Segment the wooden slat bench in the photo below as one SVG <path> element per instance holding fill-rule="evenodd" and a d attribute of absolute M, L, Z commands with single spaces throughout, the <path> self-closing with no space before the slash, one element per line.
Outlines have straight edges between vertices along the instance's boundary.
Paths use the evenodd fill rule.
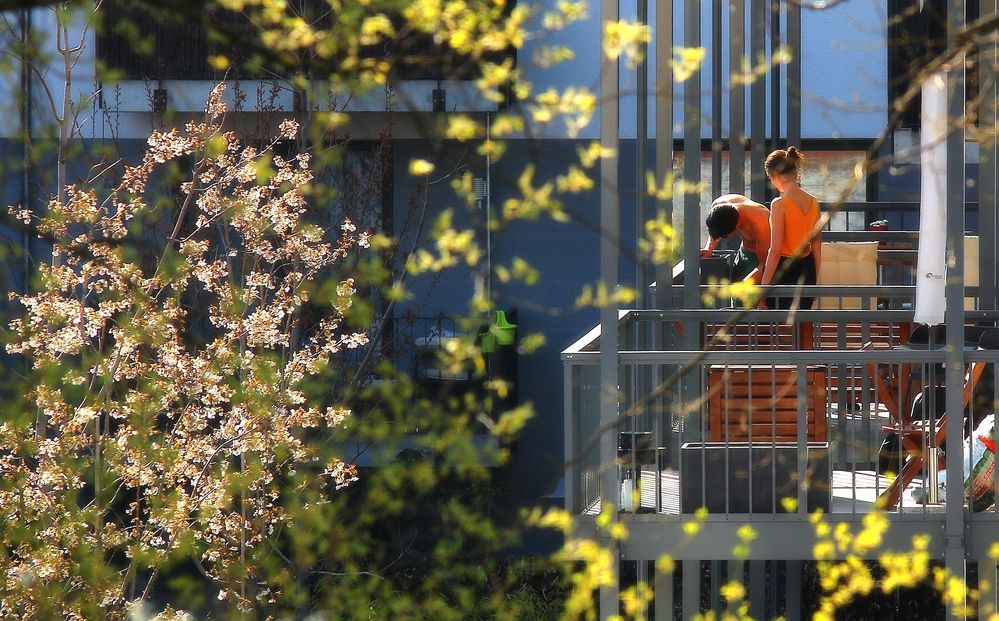
<path fill-rule="evenodd" d="M 793 365 L 716 365 L 708 369 L 708 407 L 710 440 L 714 442 L 798 442 L 798 367 Z M 825 442 L 828 438 L 826 413 L 827 399 L 827 369 L 823 366 L 808 366 L 804 378 L 806 384 L 807 440 L 811 442 Z"/>
<path fill-rule="evenodd" d="M 797 441 L 797 367 L 790 365 L 728 365 L 709 368 L 708 374 L 708 407 L 709 437 L 711 441 L 747 441 L 752 436 L 752 441 Z M 724 329 L 724 338 L 716 340 L 713 348 L 724 350 L 781 350 L 785 349 L 858 350 L 869 348 L 892 348 L 909 341 L 911 324 L 904 322 L 883 322 L 864 325 L 859 322 L 800 323 L 796 327 L 780 324 L 737 324 L 728 327 L 705 322 L 702 334 L 706 342 Z M 876 382 L 865 376 L 867 371 L 863 364 L 831 366 L 809 366 L 807 370 L 808 441 L 822 442 L 828 440 L 827 405 L 835 402 L 850 408 L 877 403 Z"/>

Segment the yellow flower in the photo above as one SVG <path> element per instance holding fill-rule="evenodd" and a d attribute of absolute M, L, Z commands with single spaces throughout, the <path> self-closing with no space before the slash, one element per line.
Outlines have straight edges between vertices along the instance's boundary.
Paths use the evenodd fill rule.
<path fill-rule="evenodd" d="M 411 175 L 418 176 L 423 176 L 432 173 L 435 168 L 434 164 L 424 159 L 415 159 L 410 162 L 409 171 Z"/>
<path fill-rule="evenodd" d="M 460 141 L 465 141 L 470 140 L 479 135 L 480 129 L 480 125 L 469 117 L 465 115 L 454 115 L 449 117 L 446 132 L 446 137 Z"/>
<path fill-rule="evenodd" d="M 705 49 L 700 47 L 685 47 L 674 49 L 674 58 L 670 60 L 670 64 L 673 70 L 673 77 L 676 82 L 684 82 L 700 69 L 706 54 Z"/>
<path fill-rule="evenodd" d="M 691 537 L 695 535 L 699 532 L 700 528 L 700 524 L 696 522 L 688 522 L 683 522 L 682 527 L 686 535 Z"/>
<path fill-rule="evenodd" d="M 635 64 L 644 56 L 640 48 L 651 40 L 651 32 L 648 25 L 635 22 L 622 21 L 608 22 L 604 24 L 604 54 L 610 60 L 614 60 L 624 55 L 631 64 Z"/>
<path fill-rule="evenodd" d="M 732 603 L 742 600 L 745 596 L 745 588 L 741 581 L 733 580 L 721 587 L 720 592 L 727 602 Z"/>
<path fill-rule="evenodd" d="M 741 540 L 745 542 L 749 542 L 755 540 L 757 536 L 755 529 L 749 524 L 743 524 L 737 531 L 737 535 Z"/>

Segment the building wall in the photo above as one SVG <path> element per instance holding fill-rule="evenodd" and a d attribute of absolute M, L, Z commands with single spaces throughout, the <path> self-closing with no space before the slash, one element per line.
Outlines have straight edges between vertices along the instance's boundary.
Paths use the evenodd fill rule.
<path fill-rule="evenodd" d="M 887 114 L 886 0 L 852 0 L 821 9 L 802 9 L 802 101 L 803 135 L 807 138 L 863 138 L 876 136 L 885 126 Z M 95 84 L 94 28 L 84 29 L 82 19 L 70 29 L 70 42 L 84 41 L 83 55 L 73 71 L 73 97 L 78 101 L 84 100 L 83 130 L 91 137 L 100 137 L 110 129 L 101 118 L 100 109 L 115 110 L 119 113 L 149 112 L 148 90 L 152 86 L 164 87 L 169 93 L 169 106 L 176 111 L 199 111 L 211 85 L 203 81 L 177 80 L 151 85 L 135 80 L 114 84 L 98 84 L 103 93 L 90 102 Z M 597 89 L 600 66 L 599 4 L 591 5 L 587 19 L 570 25 L 563 31 L 529 39 L 519 54 L 519 65 L 536 92 L 573 85 Z M 10 137 L 17 132 L 17 73 L 4 76 L 0 88 L 0 135 Z M 711 3 L 701 2 L 701 40 L 706 49 L 701 82 L 705 129 L 710 124 Z M 621 128 L 623 137 L 635 136 L 634 99 L 634 72 L 623 62 Z M 575 58 L 554 68 L 542 69 L 529 62 L 539 46 L 564 43 L 575 51 Z M 430 110 L 429 91 L 438 85 L 430 81 L 412 81 L 400 86 L 396 106 L 407 100 L 415 109 Z M 468 83 L 445 83 L 449 109 L 485 110 Z M 363 97 L 355 97 L 348 105 L 351 110 L 383 111 L 386 103 L 385 92 L 374 91 Z M 42 46 L 52 60 L 46 75 L 51 84 L 61 86 L 63 72 L 52 40 Z M 33 10 L 33 23 L 41 33 L 55 33 L 53 11 L 44 8 Z M 139 119 L 115 119 L 122 137 L 138 137 L 144 125 Z M 674 45 L 683 46 L 683 3 L 674 3 Z M 683 120 L 682 97 L 684 84 L 675 85 L 675 136 L 680 136 Z M 564 128 L 555 123 L 536 134 L 541 138 L 567 138 Z M 280 109 L 291 110 L 291 88 L 282 88 L 273 104 Z M 636 13 L 635 0 L 622 0 L 620 17 L 633 20 Z M 653 66 L 656 61 L 654 44 L 649 49 L 649 91 L 656 92 Z M 36 123 L 52 117 L 40 97 L 36 103 Z M 589 139 L 598 136 L 599 127 L 595 119 L 579 137 Z M 247 81 L 248 106 L 254 106 L 257 82 Z M 55 106 L 61 107 L 62 88 L 52 89 Z M 723 96 L 723 126 L 727 126 L 728 98 Z M 656 3 L 650 3 L 649 22 L 655 22 Z M 722 74 L 729 75 L 727 53 L 722 62 Z M 728 11 L 723 18 L 723 34 L 728 32 Z M 654 105 L 650 105 L 650 128 L 654 128 Z M 553 6 L 556 0 L 543 0 L 540 7 Z"/>
<path fill-rule="evenodd" d="M 515 256 L 523 259 L 541 272 L 536 285 L 492 281 L 498 309 L 517 308 L 518 334 L 543 333 L 547 342 L 534 353 L 518 356 L 517 390 L 521 400 L 533 403 L 536 413 L 518 442 L 508 484 L 522 498 L 534 498 L 552 491 L 561 476 L 563 427 L 561 350 L 599 320 L 594 310 L 575 310 L 572 306 L 586 284 L 594 284 L 598 270 L 598 236 L 594 226 L 598 218 L 598 204 L 595 191 L 566 201 L 565 208 L 572 217 L 571 223 L 558 223 L 545 216 L 536 221 L 504 224 L 492 234 L 493 263 L 508 265 Z M 538 179 L 552 178 L 581 142 L 550 139 L 537 144 L 514 140 L 505 156 L 490 166 L 491 189 L 490 202 L 494 220 L 501 220 L 504 201 L 518 193 L 516 183 L 527 161 L 536 166 Z M 436 156 L 425 141 L 401 140 L 395 142 L 395 167 L 394 218 L 400 223 L 412 209 L 411 198 L 418 195 L 418 180 L 408 175 L 408 163 L 413 157 L 436 158 L 439 173 L 454 169 L 466 169 L 484 178 L 486 164 L 464 145 L 449 144 Z M 458 268 L 440 279 L 428 274 L 407 282 L 413 296 L 402 306 L 418 315 L 434 315 L 440 312 L 466 313 L 475 278 L 469 269 Z M 484 237 L 485 206 L 469 208 L 453 194 L 446 182 L 434 182 L 429 200 L 431 219 L 445 209 L 453 209 L 455 226 L 474 224 Z M 408 248 L 412 238 L 403 238 L 403 246 Z"/>
<path fill-rule="evenodd" d="M 537 286 L 493 283 L 499 308 L 517 307 L 520 332 L 543 332 L 546 345 L 519 360 L 519 391 L 522 398 L 534 403 L 537 413 L 519 444 L 514 470 L 525 493 L 532 496 L 550 492 L 561 473 L 562 456 L 562 379 L 559 352 L 597 322 L 596 311 L 571 308 L 584 285 L 594 283 L 598 274 L 599 206 L 596 191 L 565 199 L 573 221 L 567 225 L 546 219 L 504 226 L 493 237 L 493 260 L 501 263 L 521 256 L 542 272 Z M 802 99 L 803 134 L 806 139 L 871 138 L 886 125 L 885 0 L 850 0 L 824 10 L 803 10 Z M 85 102 L 80 132 L 93 143 L 124 144 L 135 153 L 153 127 L 179 124 L 198 116 L 211 85 L 208 81 L 170 81 L 159 85 L 130 81 L 101 85 L 101 97 Z M 597 89 L 600 64 L 598 3 L 591 3 L 588 18 L 558 33 L 528 41 L 518 58 L 535 92 L 574 85 Z M 573 140 L 559 123 L 532 129 L 531 136 L 511 140 L 506 157 L 491 166 L 491 207 L 500 214 L 504 200 L 513 195 L 525 161 L 537 165 L 537 179 L 549 179 L 574 158 L 576 149 L 600 135 L 596 118 Z M 417 182 L 408 174 L 408 163 L 413 156 L 438 158 L 438 173 L 457 173 L 463 166 L 484 177 L 485 165 L 472 146 L 447 144 L 438 153 L 419 133 L 420 124 L 434 117 L 400 112 L 392 119 L 395 127 L 393 214 L 397 222 L 412 212 Z M 634 284 L 635 126 L 634 71 L 622 63 L 620 128 L 623 139 L 620 156 L 623 246 L 620 256 L 622 280 Z M 403 306 L 422 314 L 463 313 L 476 278 L 468 269 L 460 268 L 439 281 L 428 276 L 411 280 L 412 299 Z M 356 138 L 372 138 L 384 124 L 386 105 L 409 101 L 418 111 L 430 111 L 429 93 L 437 83 L 413 81 L 399 86 L 398 96 L 380 90 L 345 104 L 355 115 L 350 129 Z M 15 152 L 19 130 L 17 107 L 20 85 L 7 74 L 0 83 L 0 134 Z M 456 223 L 484 226 L 482 209 L 470 211 L 456 199 L 445 177 L 432 185 L 429 204 L 431 218 L 448 208 L 455 209 Z M 282 112 L 292 109 L 291 90 L 279 84 L 271 99 L 270 82 L 244 82 L 249 110 L 265 101 Z M 84 58 L 74 71 L 73 90 L 78 98 L 92 95 L 94 88 L 93 30 L 87 34 Z M 529 60 L 540 46 L 559 43 L 573 47 L 575 59 L 551 69 L 534 68 Z M 470 84 L 444 82 L 450 109 L 481 112 L 489 108 L 471 94 Z M 51 115 L 36 83 L 33 110 L 36 136 L 52 131 Z M 711 49 L 701 81 L 704 136 L 709 135 Z M 168 91 L 168 114 L 150 113 L 150 88 L 160 86 Z M 681 105 L 684 85 L 674 85 L 674 137 L 682 135 L 684 112 Z M 54 25 L 49 9 L 35 10 L 35 26 L 53 33 Z M 35 203 L 55 188 L 51 179 L 35 178 Z M 702 2 L 702 42 L 710 42 L 710 3 Z M 683 3 L 675 3 L 675 44 L 682 45 Z M 247 131 L 258 126 L 259 116 L 249 111 L 233 119 Z M 16 184 L 6 176 L 13 168 L 5 170 L 4 201 L 17 202 Z M 637 10 L 634 0 L 623 1 L 621 17 L 632 18 Z M 700 198 L 702 219 L 714 189 L 706 188 Z M 654 46 L 650 50 L 650 90 L 655 93 Z M 654 138 L 655 101 L 649 96 L 649 129 Z M 727 133 L 728 97 L 724 96 L 723 133 Z M 56 83 L 62 78 L 55 64 L 48 77 Z M 60 106 L 61 89 L 54 89 L 55 105 Z M 654 23 L 656 4 L 651 2 L 650 21 Z M 411 230 L 401 243 L 414 242 Z M 682 225 L 682 212 L 677 208 L 677 225 Z M 702 179 L 711 179 L 704 164 Z M 650 143 L 650 165 L 656 144 Z M 721 71 L 728 74 L 727 57 Z M 73 36 L 83 32 L 78 24 Z"/>

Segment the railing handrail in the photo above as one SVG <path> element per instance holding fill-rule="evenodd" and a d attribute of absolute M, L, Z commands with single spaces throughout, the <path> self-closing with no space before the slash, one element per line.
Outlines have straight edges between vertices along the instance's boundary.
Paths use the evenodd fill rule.
<path fill-rule="evenodd" d="M 858 365 L 870 363 L 887 363 L 914 362 L 930 364 L 941 364 L 947 361 L 946 349 L 922 350 L 901 348 L 837 349 L 823 349 L 695 350 L 680 350 L 660 351 L 646 350 L 622 351 L 618 353 L 619 364 L 682 365 L 699 356 L 698 366 L 717 364 L 741 365 L 746 364 L 797 364 Z M 599 365 L 599 351 L 576 351 L 562 354 L 562 361 L 574 365 Z M 999 362 L 999 350 L 987 350 L 967 349 L 964 356 L 966 361 Z"/>

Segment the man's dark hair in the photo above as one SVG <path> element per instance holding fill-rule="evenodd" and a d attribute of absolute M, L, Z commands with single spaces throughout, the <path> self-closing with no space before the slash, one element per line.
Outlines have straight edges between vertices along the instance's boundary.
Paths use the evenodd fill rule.
<path fill-rule="evenodd" d="M 710 237 L 712 239 L 724 238 L 733 233 L 736 229 L 739 218 L 738 212 L 735 206 L 730 203 L 720 203 L 712 207 L 707 215 L 705 223 Z"/>

